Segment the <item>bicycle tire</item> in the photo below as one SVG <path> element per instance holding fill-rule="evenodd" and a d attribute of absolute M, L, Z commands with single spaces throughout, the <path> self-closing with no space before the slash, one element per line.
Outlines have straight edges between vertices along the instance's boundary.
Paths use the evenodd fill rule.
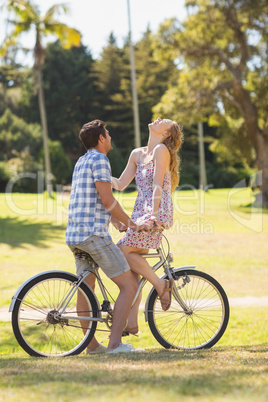
<path fill-rule="evenodd" d="M 14 334 L 21 347 L 31 356 L 50 357 L 56 357 L 76 355 L 82 352 L 92 339 L 96 330 L 97 322 L 91 321 L 83 321 L 84 331 L 83 331 L 81 322 L 76 318 L 78 314 L 82 315 L 82 311 L 78 312 L 76 308 L 77 295 L 80 291 L 87 310 L 83 310 L 84 315 L 98 317 L 98 305 L 92 291 L 82 282 L 62 315 L 55 321 L 54 315 L 71 286 L 77 281 L 77 277 L 66 272 L 49 272 L 38 275 L 31 280 L 22 288 L 17 297 L 12 314 L 12 325 Z M 74 319 L 65 319 L 63 314 L 73 315 Z"/>
<path fill-rule="evenodd" d="M 197 349 L 209 348 L 216 344 L 224 334 L 228 324 L 230 311 L 228 299 L 224 290 L 220 284 L 212 277 L 204 272 L 186 269 L 174 272 L 174 284 L 177 288 L 180 296 L 183 301 L 188 308 L 188 312 L 185 312 L 173 295 L 170 308 L 166 311 L 162 310 L 159 298 L 155 288 L 152 293 L 148 302 L 148 323 L 151 331 L 156 340 L 165 348 L 192 350 Z"/>

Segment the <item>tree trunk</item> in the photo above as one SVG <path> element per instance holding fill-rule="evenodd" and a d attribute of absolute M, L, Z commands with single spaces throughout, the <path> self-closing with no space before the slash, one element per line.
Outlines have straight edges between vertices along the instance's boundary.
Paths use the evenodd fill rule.
<path fill-rule="evenodd" d="M 52 198 L 52 190 L 53 192 L 52 180 L 53 174 L 52 176 L 51 168 L 49 151 L 48 140 L 48 135 L 47 122 L 45 105 L 43 85 L 42 70 L 42 65 L 35 67 L 37 75 L 38 94 L 39 106 L 41 121 L 43 136 L 44 153 L 45 161 L 45 171 L 46 189 L 50 197 Z"/>
<path fill-rule="evenodd" d="M 260 203 L 264 206 L 268 206 L 268 139 L 264 132 L 259 128 L 258 121 L 258 112 L 255 106 L 252 102 L 250 98 L 249 93 L 245 90 L 240 82 L 235 81 L 233 87 L 235 96 L 241 107 L 241 109 L 245 122 L 246 130 L 249 138 L 255 150 L 256 154 L 256 163 L 259 170 L 262 174 L 261 195 L 261 201 Z"/>
<path fill-rule="evenodd" d="M 262 132 L 258 132 L 257 137 L 258 146 L 257 159 L 256 161 L 258 169 L 262 172 L 261 197 L 261 201 L 262 205 L 267 207 L 268 205 L 268 138 L 265 137 Z"/>

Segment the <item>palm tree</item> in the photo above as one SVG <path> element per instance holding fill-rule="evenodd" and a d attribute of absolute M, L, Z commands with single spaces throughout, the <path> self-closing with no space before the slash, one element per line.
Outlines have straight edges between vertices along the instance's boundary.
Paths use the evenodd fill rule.
<path fill-rule="evenodd" d="M 35 45 L 33 50 L 34 58 L 34 64 L 33 68 L 35 80 L 37 85 L 39 107 L 43 134 L 43 140 L 45 160 L 46 184 L 46 188 L 50 197 L 52 193 L 52 176 L 48 144 L 48 133 L 44 94 L 42 71 L 45 59 L 45 49 L 42 44 L 43 38 L 49 35 L 55 35 L 60 41 L 64 48 L 69 48 L 73 46 L 79 46 L 81 38 L 81 34 L 76 30 L 56 20 L 55 15 L 61 12 L 67 13 L 68 9 L 65 4 L 56 4 L 49 8 L 45 14 L 41 15 L 39 8 L 35 4 L 28 0 L 8 0 L 7 5 L 8 9 L 14 12 L 18 19 L 9 22 L 15 25 L 14 29 L 8 36 L 5 43 L 5 48 L 16 43 L 19 36 L 23 33 L 35 30 Z"/>

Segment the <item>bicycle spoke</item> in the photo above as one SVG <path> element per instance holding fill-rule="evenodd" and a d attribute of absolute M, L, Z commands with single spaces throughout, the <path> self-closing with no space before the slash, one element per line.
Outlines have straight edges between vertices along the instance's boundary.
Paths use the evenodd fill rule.
<path fill-rule="evenodd" d="M 58 313 L 59 307 L 66 298 L 70 291 L 73 282 L 65 278 L 69 277 L 68 273 L 62 273 L 51 278 L 47 278 L 43 280 L 36 278 L 35 284 L 25 293 L 24 297 L 20 297 L 21 300 L 17 299 L 18 307 L 12 319 L 12 323 L 16 337 L 22 346 L 27 352 L 42 356 L 55 356 L 73 354 L 79 350 L 92 333 L 91 339 L 95 331 L 96 322 L 85 321 L 79 319 L 79 315 L 89 318 L 93 316 L 93 307 L 86 292 L 91 295 L 90 291 L 86 289 L 84 284 L 85 291 L 79 288 L 80 296 L 84 306 L 77 311 L 78 292 L 75 292 L 62 315 Z M 97 310 L 95 305 L 94 309 Z"/>
<path fill-rule="evenodd" d="M 192 349 L 204 347 L 216 343 L 217 337 L 221 336 L 225 329 L 228 321 L 229 313 L 226 317 L 225 305 L 228 301 L 224 303 L 222 297 L 223 290 L 218 291 L 217 282 L 206 274 L 194 271 L 186 275 L 188 277 L 184 279 L 184 274 L 179 273 L 173 286 L 177 286 L 177 290 L 183 302 L 187 307 L 187 311 L 184 311 L 177 300 L 173 296 L 170 309 L 164 312 L 156 295 L 152 295 L 151 306 L 149 302 L 150 309 L 148 310 L 149 324 L 152 331 L 157 340 L 166 347 L 170 347 Z M 211 281 L 216 282 L 215 286 Z"/>

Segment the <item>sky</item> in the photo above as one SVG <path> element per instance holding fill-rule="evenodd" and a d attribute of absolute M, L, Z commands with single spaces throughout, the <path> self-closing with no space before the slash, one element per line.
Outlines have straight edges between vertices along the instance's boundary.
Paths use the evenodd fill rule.
<path fill-rule="evenodd" d="M 128 18 L 128 0 L 62 0 L 33 0 L 33 2 L 39 6 L 41 11 L 46 11 L 51 5 L 63 2 L 69 6 L 71 14 L 67 15 L 63 14 L 57 17 L 58 20 L 67 24 L 81 31 L 83 44 L 88 47 L 94 57 L 98 57 L 103 47 L 107 44 L 107 39 L 112 31 L 117 39 L 118 46 L 121 46 L 129 31 Z M 160 24 L 167 18 L 175 17 L 180 20 L 184 19 L 186 15 L 186 11 L 184 7 L 184 0 L 129 0 L 131 13 L 132 40 L 134 42 L 138 41 L 149 26 L 152 31 L 156 32 Z M 5 23 L 6 13 L 2 9 L 0 16 L 0 43 L 2 43 L 5 35 Z M 22 39 L 24 47 L 33 47 L 33 35 L 25 35 Z M 4 4 L 2 0 L 0 4 Z"/>

